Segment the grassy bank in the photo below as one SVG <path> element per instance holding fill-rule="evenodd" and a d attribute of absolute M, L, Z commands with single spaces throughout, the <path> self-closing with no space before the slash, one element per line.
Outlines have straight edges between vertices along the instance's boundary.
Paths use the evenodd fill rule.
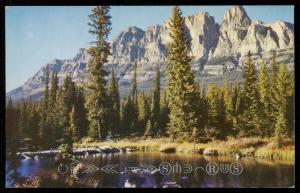
<path fill-rule="evenodd" d="M 290 139 L 286 139 L 282 141 L 282 147 L 278 148 L 275 144 L 275 139 L 271 138 L 261 138 L 257 137 L 249 138 L 230 138 L 226 141 L 214 140 L 210 142 L 206 143 L 196 143 L 196 144 L 185 142 L 172 142 L 169 138 L 147 139 L 143 139 L 135 137 L 128 139 L 116 139 L 116 142 L 104 141 L 106 142 L 89 142 L 89 139 L 84 139 L 82 143 L 78 143 L 74 144 L 74 148 L 88 147 L 109 146 L 113 146 L 118 148 L 122 148 L 127 147 L 139 151 L 162 151 L 169 152 L 192 153 L 203 154 L 203 151 L 208 150 L 216 152 L 220 156 L 232 156 L 237 153 L 244 157 L 254 157 L 260 159 L 288 160 L 294 160 L 294 142 Z"/>

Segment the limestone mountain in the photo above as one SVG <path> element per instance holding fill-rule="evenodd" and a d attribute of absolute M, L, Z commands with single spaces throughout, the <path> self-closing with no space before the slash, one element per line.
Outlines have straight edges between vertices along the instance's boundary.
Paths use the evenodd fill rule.
<path fill-rule="evenodd" d="M 252 21 L 242 6 L 235 6 L 226 12 L 221 23 L 216 23 L 214 17 L 205 12 L 200 12 L 190 16 L 185 16 L 185 24 L 190 36 L 190 54 L 194 57 L 193 64 L 193 69 L 197 78 L 203 78 L 205 81 L 218 80 L 223 73 L 232 74 L 231 79 L 238 79 L 242 70 L 245 55 L 249 50 L 253 55 L 254 61 L 259 61 L 263 59 L 268 64 L 274 50 L 277 54 L 277 63 L 283 62 L 288 65 L 289 69 L 294 68 L 294 24 L 282 21 L 278 21 L 274 23 L 268 24 L 261 21 Z M 111 43 L 111 55 L 107 64 L 105 64 L 105 70 L 109 72 L 114 68 L 120 85 L 121 95 L 126 94 L 130 86 L 133 62 L 139 59 L 137 74 L 137 80 L 139 84 L 139 89 L 151 89 L 155 73 L 155 67 L 160 65 L 162 86 L 164 86 L 164 65 L 166 62 L 167 51 L 166 46 L 170 40 L 169 33 L 169 20 L 166 20 L 160 25 L 151 26 L 144 30 L 134 26 L 122 31 Z M 48 63 L 50 72 L 57 71 L 60 82 L 66 74 L 70 74 L 75 81 L 79 81 L 81 77 L 86 80 L 87 78 L 87 69 L 88 56 L 85 49 L 81 48 L 76 56 L 72 59 L 56 59 Z M 46 65 L 44 65 L 39 71 L 30 78 L 21 86 L 7 93 L 6 96 L 16 100 L 30 97 L 34 100 L 38 100 L 43 94 L 43 71 Z"/>

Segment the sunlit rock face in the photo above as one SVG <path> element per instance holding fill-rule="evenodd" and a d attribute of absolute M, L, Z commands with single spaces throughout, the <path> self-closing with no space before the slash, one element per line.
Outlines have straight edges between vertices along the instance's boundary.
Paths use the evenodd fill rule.
<path fill-rule="evenodd" d="M 268 66 L 271 57 L 274 51 L 277 53 L 277 62 L 286 64 L 290 70 L 294 65 L 294 25 L 290 23 L 282 21 L 267 24 L 262 21 L 252 21 L 242 6 L 235 6 L 226 12 L 221 23 L 216 23 L 214 17 L 205 12 L 200 12 L 184 18 L 185 24 L 185 28 L 190 39 L 190 49 L 189 54 L 194 57 L 192 67 L 197 78 L 204 76 L 211 75 L 218 76 L 228 72 L 236 72 L 241 71 L 245 61 L 245 57 L 249 51 L 252 53 L 254 62 L 258 63 L 263 59 Z M 169 20 L 165 20 L 161 25 L 150 26 L 145 29 L 141 29 L 135 26 L 128 28 L 121 32 L 111 43 L 111 54 L 108 59 L 105 69 L 108 73 L 113 69 L 115 70 L 121 90 L 129 89 L 131 83 L 133 63 L 138 60 L 137 80 L 139 84 L 140 89 L 150 89 L 155 75 L 155 67 L 160 66 L 162 74 L 162 85 L 164 85 L 165 76 L 164 69 L 167 59 L 167 44 L 171 41 Z M 81 48 L 73 59 L 53 60 L 48 63 L 50 71 L 57 71 L 60 83 L 67 74 L 71 75 L 74 81 L 87 80 L 87 65 L 89 58 L 86 49 Z M 44 81 L 43 71 L 46 65 L 44 65 L 38 72 L 31 77 L 21 86 L 6 94 L 6 96 L 16 100 L 30 97 L 34 100 L 38 100 L 43 94 L 43 79 Z"/>

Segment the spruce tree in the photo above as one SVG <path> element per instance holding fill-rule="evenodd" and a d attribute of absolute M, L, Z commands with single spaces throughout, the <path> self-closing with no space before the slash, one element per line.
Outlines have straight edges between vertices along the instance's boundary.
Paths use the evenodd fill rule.
<path fill-rule="evenodd" d="M 48 148 L 49 144 L 49 140 L 48 139 L 49 135 L 52 135 L 51 130 L 50 132 L 49 126 L 47 120 L 49 108 L 48 103 L 49 105 L 49 66 L 47 65 L 44 70 L 44 82 L 45 88 L 44 92 L 45 92 L 44 96 L 41 101 L 41 116 L 40 123 L 39 123 L 41 130 L 40 128 L 41 145 L 44 148 Z"/>
<path fill-rule="evenodd" d="M 274 52 L 272 59 L 271 66 L 271 79 L 270 92 L 271 92 L 270 96 L 271 108 L 271 112 L 270 116 L 271 118 L 270 123 L 271 123 L 270 127 L 273 128 L 275 127 L 276 119 L 278 111 L 277 101 L 280 100 L 277 98 L 278 88 L 277 89 L 278 70 L 276 64 L 276 56 Z"/>
<path fill-rule="evenodd" d="M 29 127 L 30 129 L 28 134 L 30 139 L 32 140 L 32 144 L 35 148 L 36 150 L 39 146 L 40 141 L 39 130 L 39 123 L 40 119 L 39 112 L 37 110 L 37 105 L 35 104 L 33 104 L 29 110 L 28 121 Z"/>
<path fill-rule="evenodd" d="M 74 132 L 78 131 L 78 117 L 75 110 L 74 106 L 73 106 L 71 111 L 69 114 L 69 127 L 68 127 L 64 136 L 65 136 L 65 138 L 64 142 L 62 146 L 62 155 L 64 159 L 70 158 L 72 156 L 73 148 L 73 139 L 77 137 L 74 137 Z"/>
<path fill-rule="evenodd" d="M 16 153 L 16 148 L 18 148 L 17 138 L 18 130 L 18 112 L 16 108 L 13 105 L 11 96 L 7 102 L 5 112 L 5 122 L 6 140 L 6 148 L 9 149 L 10 149 L 11 153 L 14 154 Z"/>
<path fill-rule="evenodd" d="M 93 43 L 96 44 L 87 50 L 90 56 L 90 59 L 88 63 L 88 79 L 89 77 L 87 88 L 88 88 L 87 95 L 87 102 L 86 100 L 88 111 L 89 109 L 88 115 L 89 123 L 90 121 L 89 136 L 94 140 L 100 139 L 103 140 L 107 135 L 107 129 L 106 118 L 107 114 L 106 101 L 106 90 L 105 85 L 106 85 L 104 77 L 105 75 L 103 67 L 104 63 L 107 62 L 107 58 L 110 53 L 110 46 L 108 40 L 108 36 L 111 30 L 111 23 L 110 21 L 111 17 L 109 14 L 110 6 L 98 6 L 92 9 L 92 12 L 89 16 L 91 23 L 88 24 L 91 28 L 89 31 L 91 34 L 96 35 L 96 41 Z"/>
<path fill-rule="evenodd" d="M 79 113 L 78 108 L 77 110 L 73 104 L 72 111 L 70 113 L 70 119 L 69 128 L 70 128 L 69 130 L 71 137 L 72 140 L 75 141 L 79 141 L 79 140 L 81 137 L 81 133 L 79 125 L 79 116 L 78 111 Z"/>
<path fill-rule="evenodd" d="M 232 108 L 233 124 L 233 130 L 235 131 L 235 135 L 238 134 L 239 130 L 240 123 L 241 109 L 241 89 L 240 82 L 238 81 L 236 81 L 233 89 L 232 100 L 232 104 L 233 110 Z"/>
<path fill-rule="evenodd" d="M 133 131 L 134 132 L 138 131 L 136 127 L 137 127 L 138 123 L 138 113 L 139 115 L 138 109 L 137 92 L 137 66 L 138 62 L 136 60 L 134 63 L 133 69 L 132 88 L 132 120 L 132 124 L 131 128 Z"/>
<path fill-rule="evenodd" d="M 160 119 L 159 115 L 160 109 L 160 74 L 159 65 L 156 70 L 156 76 L 154 84 L 155 85 L 153 93 L 152 103 L 151 108 L 151 128 L 154 130 L 150 132 L 152 136 L 153 135 L 156 135 L 159 129 L 159 127 L 158 129 Z"/>
<path fill-rule="evenodd" d="M 230 83 L 229 85 L 228 77 L 226 76 L 223 83 L 223 88 L 222 88 L 224 96 L 225 107 L 226 117 L 226 121 L 224 122 L 224 126 L 228 128 L 232 128 L 233 116 L 233 109 L 232 92 L 232 88 Z"/>
<path fill-rule="evenodd" d="M 294 76 L 294 71 L 291 71 L 289 75 L 290 79 L 290 88 L 288 94 L 288 109 L 287 107 L 288 113 L 288 122 L 289 134 L 290 137 L 294 136 L 295 132 L 295 93 Z"/>
<path fill-rule="evenodd" d="M 76 91 L 75 86 L 70 75 L 67 75 L 63 81 L 63 83 L 61 88 L 59 92 L 58 104 L 59 114 L 59 123 L 61 130 L 62 136 L 61 134 L 62 139 L 61 141 L 66 144 L 66 142 L 68 139 L 68 130 L 70 126 L 70 113 L 74 104 L 74 103 L 76 100 Z"/>
<path fill-rule="evenodd" d="M 244 82 L 244 88 L 242 94 L 241 102 L 243 110 L 241 117 L 241 127 L 242 129 L 240 134 L 246 136 L 250 136 L 257 135 L 261 134 L 263 128 L 261 127 L 262 123 L 262 121 L 260 117 L 261 113 L 260 112 L 260 105 L 259 94 L 257 86 L 257 81 L 258 79 L 256 70 L 252 60 L 250 52 L 249 51 L 247 58 L 247 60 L 243 74 Z"/>
<path fill-rule="evenodd" d="M 159 123 L 159 127 L 158 125 L 159 130 L 158 134 L 161 136 L 165 136 L 167 133 L 167 125 L 169 121 L 169 111 L 167 99 L 165 91 L 161 96 L 160 99 L 160 111 L 159 118 L 160 116 Z"/>
<path fill-rule="evenodd" d="M 63 92 L 64 94 L 63 87 L 63 83 L 62 85 L 58 87 L 57 93 L 56 95 L 55 112 L 56 112 L 55 117 L 55 121 L 57 126 L 56 127 L 54 130 L 55 141 L 56 141 L 58 145 L 62 142 L 64 131 L 65 128 L 62 127 L 62 121 L 61 123 L 62 116 L 63 98 Z"/>
<path fill-rule="evenodd" d="M 48 109 L 47 118 L 47 128 L 52 131 L 47 133 L 52 135 L 48 137 L 48 142 L 52 144 L 52 146 L 57 143 L 56 139 L 57 140 L 58 140 L 62 131 L 59 127 L 59 117 L 57 112 L 59 109 L 58 110 L 57 99 L 57 93 L 59 88 L 58 81 L 57 72 L 55 71 L 53 71 L 51 75 L 51 81 L 49 95 Z"/>
<path fill-rule="evenodd" d="M 30 138 L 31 141 L 30 134 L 28 134 L 32 131 L 31 130 L 29 123 L 29 118 L 30 112 L 33 107 L 33 104 L 30 98 L 28 99 L 25 101 L 24 100 L 25 106 L 25 123 L 24 127 L 25 126 L 23 131 L 24 135 L 24 138 Z"/>
<path fill-rule="evenodd" d="M 217 85 L 214 83 L 210 83 L 208 86 L 207 94 L 207 98 L 209 103 L 208 118 L 208 126 L 212 136 L 211 137 L 221 138 L 225 138 L 227 135 L 227 129 L 224 125 L 226 119 L 225 110 L 225 106 L 224 95 L 221 89 L 219 89 Z"/>
<path fill-rule="evenodd" d="M 76 134 L 74 131 L 74 136 L 75 136 L 77 141 L 81 139 L 87 135 L 87 130 L 89 126 L 88 120 L 87 117 L 87 110 L 85 107 L 85 100 L 84 89 L 82 85 L 80 85 L 76 87 L 76 97 L 74 105 L 74 107 L 78 117 L 78 131 Z"/>
<path fill-rule="evenodd" d="M 147 119 L 148 121 L 150 112 L 144 92 L 143 91 L 139 93 L 138 98 L 138 113 L 139 111 L 138 118 L 138 124 L 139 132 L 143 134 L 144 134 L 146 127 Z"/>
<path fill-rule="evenodd" d="M 28 115 L 26 107 L 26 103 L 24 99 L 22 99 L 19 113 L 18 126 L 17 136 L 16 139 L 18 144 L 22 144 L 24 139 L 24 136 L 28 134 L 26 132 L 28 125 Z"/>
<path fill-rule="evenodd" d="M 152 132 L 151 129 L 152 131 L 151 124 L 151 120 L 150 119 L 147 121 L 146 128 L 144 135 L 145 137 L 149 137 L 152 136 Z"/>
<path fill-rule="evenodd" d="M 44 100 L 46 112 L 48 110 L 49 96 L 49 76 L 50 74 L 49 69 L 49 65 L 47 65 L 44 70 L 44 79 L 45 91 L 44 98 L 46 100 Z"/>
<path fill-rule="evenodd" d="M 170 32 L 171 42 L 167 46 L 168 53 L 167 72 L 167 80 L 166 84 L 168 105 L 170 109 L 170 113 L 169 115 L 170 121 L 168 124 L 168 132 L 170 136 L 174 139 L 180 136 L 184 139 L 190 138 L 193 129 L 198 123 L 195 110 L 195 95 L 194 90 L 195 88 L 194 75 L 191 69 L 191 65 L 192 57 L 188 53 L 190 47 L 188 33 L 186 30 L 183 16 L 179 6 L 174 6 L 172 17 L 170 21 Z"/>
<path fill-rule="evenodd" d="M 285 64 L 281 64 L 279 70 L 278 78 L 277 82 L 278 94 L 277 92 L 278 104 L 278 111 L 276 119 L 275 131 L 275 135 L 279 138 L 284 136 L 288 136 L 289 132 L 288 123 L 288 103 L 289 93 L 291 85 L 289 74 L 287 72 Z"/>
<path fill-rule="evenodd" d="M 133 101 L 136 100 L 137 100 L 137 66 L 138 62 L 137 59 L 134 63 L 133 67 L 133 71 L 132 84 L 132 93 Z"/>
<path fill-rule="evenodd" d="M 49 100 L 51 104 L 55 105 L 56 101 L 57 92 L 59 87 L 58 82 L 57 72 L 55 71 L 53 71 L 51 75 L 51 80 L 50 95 L 50 100 Z"/>
<path fill-rule="evenodd" d="M 120 100 L 118 87 L 118 83 L 115 76 L 114 70 L 112 68 L 111 76 L 109 80 L 108 87 L 108 96 L 109 104 L 108 102 L 109 108 L 108 106 L 109 110 L 108 122 L 110 126 L 111 131 L 113 136 L 119 133 L 120 121 Z"/>
<path fill-rule="evenodd" d="M 133 119 L 132 114 L 133 110 L 132 108 L 132 104 L 131 97 L 130 96 L 127 96 L 122 103 L 121 110 L 121 123 L 122 129 L 121 127 L 121 132 L 123 135 L 127 135 L 131 133 L 132 130 L 131 129 Z"/>
<path fill-rule="evenodd" d="M 226 139 L 229 133 L 229 129 L 226 118 L 226 105 L 224 95 L 224 91 L 223 93 L 222 89 L 218 89 L 218 97 L 217 104 L 218 110 L 217 123 L 217 127 L 219 130 L 217 137 L 221 139 Z"/>
<path fill-rule="evenodd" d="M 193 134 L 192 132 L 194 140 L 195 142 L 195 135 L 199 135 L 196 137 L 200 137 L 203 138 L 204 130 L 202 126 L 201 128 L 201 122 L 202 116 L 201 118 L 202 114 L 201 115 L 202 107 L 202 101 L 201 96 L 200 85 L 197 81 L 195 84 L 196 84 L 195 89 L 194 91 L 196 96 L 195 100 L 196 100 L 195 106 L 196 112 L 195 110 L 196 115 L 198 118 L 198 125 L 193 128 Z M 196 128 L 196 132 L 195 130 Z"/>
<path fill-rule="evenodd" d="M 204 83 L 201 84 L 200 98 L 201 96 L 200 105 L 201 105 L 200 108 L 200 117 L 199 119 L 200 129 L 203 130 L 205 129 L 208 123 L 208 113 L 209 105 L 208 100 L 206 94 L 206 89 Z"/>
<path fill-rule="evenodd" d="M 263 61 L 260 65 L 259 76 L 259 82 L 258 82 L 260 101 L 262 105 L 263 108 L 260 111 L 260 112 L 265 118 L 263 123 L 264 127 L 265 130 L 261 133 L 266 136 L 270 136 L 272 133 L 271 129 L 272 127 L 272 118 L 271 113 L 272 115 L 271 106 L 271 98 L 270 94 L 271 94 L 270 82 L 267 70 L 264 62 Z"/>

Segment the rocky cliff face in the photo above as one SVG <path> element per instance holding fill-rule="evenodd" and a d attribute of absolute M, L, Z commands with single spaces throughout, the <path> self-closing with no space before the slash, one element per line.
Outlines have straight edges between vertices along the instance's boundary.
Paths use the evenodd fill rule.
<path fill-rule="evenodd" d="M 253 55 L 254 61 L 264 60 L 268 61 L 274 51 L 278 54 L 277 61 L 286 63 L 291 68 L 293 68 L 294 62 L 294 25 L 283 21 L 279 21 L 271 24 L 266 24 L 261 21 L 251 21 L 251 20 L 242 6 L 236 6 L 226 12 L 220 25 L 215 22 L 214 17 L 205 12 L 185 17 L 185 25 L 191 39 L 190 55 L 194 56 L 193 67 L 196 77 L 206 77 L 210 75 L 221 75 L 225 73 L 238 72 L 242 70 L 242 65 L 246 54 L 249 50 Z M 138 81 L 141 89 L 149 87 L 154 77 L 155 71 L 155 67 L 159 65 L 162 71 L 167 58 L 167 52 L 166 45 L 170 42 L 169 31 L 169 20 L 167 20 L 161 25 L 150 26 L 145 31 L 137 27 L 131 27 L 121 32 L 117 38 L 111 43 L 111 54 L 105 68 L 108 72 L 113 68 L 116 70 L 121 90 L 129 87 L 131 80 L 131 71 L 133 62 L 138 59 L 140 60 L 138 67 Z M 51 71 L 57 71 L 61 82 L 65 74 L 70 74 L 76 82 L 80 76 L 87 78 L 87 73 L 86 69 L 88 60 L 88 55 L 83 47 L 74 58 L 69 60 L 60 60 L 56 59 L 48 63 Z M 24 85 L 8 93 L 6 97 L 10 97 L 14 100 L 31 97 L 36 100 L 42 95 L 43 89 L 43 73 L 44 67 L 32 77 L 28 79 Z M 164 73 L 162 73 L 162 80 L 164 80 Z"/>

